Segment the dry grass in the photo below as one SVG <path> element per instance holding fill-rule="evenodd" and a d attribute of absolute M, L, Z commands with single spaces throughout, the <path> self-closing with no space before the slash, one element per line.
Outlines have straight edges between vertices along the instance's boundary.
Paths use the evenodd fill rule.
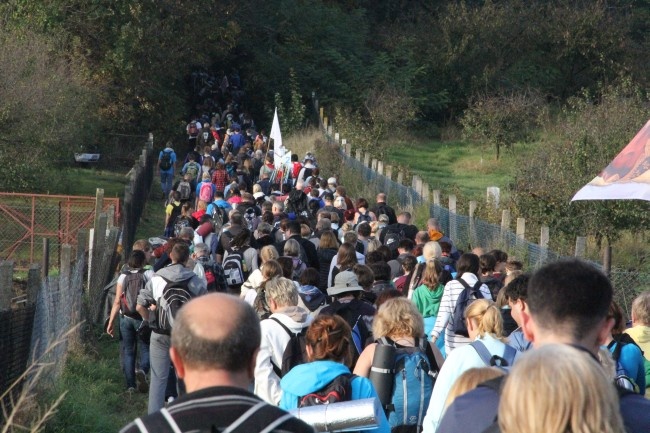
<path fill-rule="evenodd" d="M 39 405 L 37 397 L 42 387 L 47 381 L 47 376 L 57 363 L 49 360 L 50 356 L 56 348 L 64 344 L 68 339 L 76 334 L 80 325 L 78 324 L 73 327 L 47 347 L 42 356 L 32 362 L 21 376 L 5 390 L 0 395 L 2 414 L 4 422 L 0 429 L 0 433 L 21 432 L 38 432 L 43 430 L 48 420 L 54 416 L 66 393 L 61 393 L 50 403 L 46 405 Z"/>

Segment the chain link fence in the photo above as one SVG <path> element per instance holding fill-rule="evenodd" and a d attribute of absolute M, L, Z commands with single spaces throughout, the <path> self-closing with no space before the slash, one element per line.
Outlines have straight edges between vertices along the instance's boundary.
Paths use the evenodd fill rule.
<path fill-rule="evenodd" d="M 357 177 L 355 181 L 363 183 L 363 193 L 370 197 L 382 191 L 388 195 L 390 204 L 401 210 L 411 210 L 422 205 L 429 206 L 429 216 L 438 220 L 443 230 L 462 250 L 469 251 L 475 247 L 482 247 L 486 252 L 496 248 L 505 251 L 511 256 L 522 262 L 525 270 L 531 271 L 546 263 L 566 257 L 545 247 L 518 237 L 516 233 L 499 225 L 465 215 L 460 215 L 430 201 L 428 188 L 415 176 L 410 187 L 403 184 L 403 174 L 392 172 L 391 168 L 380 161 L 373 160 L 367 155 L 357 152 L 356 157 L 352 156 L 350 143 L 341 143 L 333 137 L 332 127 L 324 125 L 321 118 L 321 127 L 331 148 L 338 148 L 342 163 Z M 650 290 L 650 273 L 630 271 L 613 268 L 610 272 L 610 278 L 615 290 L 615 299 L 623 308 L 630 319 L 631 303 L 639 293 Z M 592 262 L 599 269 L 603 269 L 602 263 Z"/>

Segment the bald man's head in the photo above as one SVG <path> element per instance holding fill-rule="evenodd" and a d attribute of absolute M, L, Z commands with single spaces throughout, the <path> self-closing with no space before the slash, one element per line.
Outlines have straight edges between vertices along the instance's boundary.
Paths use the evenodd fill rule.
<path fill-rule="evenodd" d="M 243 301 L 230 295 L 216 293 L 212 293 L 193 299 L 181 308 L 176 317 L 171 336 L 171 345 L 179 354 L 187 369 L 219 369 L 234 372 L 242 371 L 247 368 L 260 345 L 261 335 L 259 320 L 254 310 Z"/>

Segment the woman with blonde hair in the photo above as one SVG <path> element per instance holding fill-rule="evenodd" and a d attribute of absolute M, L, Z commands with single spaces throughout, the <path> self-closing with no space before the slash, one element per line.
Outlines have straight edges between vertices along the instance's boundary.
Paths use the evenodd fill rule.
<path fill-rule="evenodd" d="M 259 260 L 261 263 L 258 269 L 252 271 L 244 284 L 242 285 L 240 297 L 245 298 L 248 291 L 252 289 L 256 289 L 264 280 L 262 274 L 262 268 L 267 261 L 275 260 L 280 256 L 274 245 L 268 245 L 263 247 L 262 247 L 259 253 Z"/>
<path fill-rule="evenodd" d="M 436 381 L 425 419 L 425 431 L 436 431 L 443 414 L 445 402 L 452 386 L 459 376 L 470 368 L 490 366 L 503 366 L 512 365 L 517 352 L 514 348 L 507 345 L 503 336 L 503 325 L 501 313 L 493 301 L 486 299 L 480 299 L 472 302 L 465 310 L 465 319 L 471 344 L 458 347 L 449 353 Z"/>
<path fill-rule="evenodd" d="M 597 361 L 587 353 L 567 345 L 549 344 L 525 353 L 513 368 L 505 382 L 499 405 L 498 423 L 502 433 L 622 433 L 626 431 L 621 417 L 618 393 Z"/>
<path fill-rule="evenodd" d="M 438 349 L 426 341 L 422 317 L 412 302 L 402 296 L 388 300 L 381 305 L 373 321 L 373 338 L 377 339 L 376 343 L 369 344 L 362 352 L 355 366 L 354 374 L 365 377 L 369 377 L 372 365 L 379 345 L 394 346 L 397 353 L 420 353 L 427 362 L 430 371 L 438 371 L 444 360 Z M 395 415 L 388 416 L 391 427 L 397 427 L 404 424 L 403 419 Z M 431 394 L 426 394 L 426 384 L 425 379 L 421 378 L 425 393 L 424 400 L 417 404 L 423 408 L 427 405 Z M 421 417 L 416 421 L 418 425 L 422 425 L 423 420 Z M 380 385 L 376 383 L 376 388 L 381 389 Z M 425 376 L 429 373 L 423 370 Z M 412 402 L 411 396 L 408 404 Z M 429 383 L 434 382 L 431 378 Z M 378 359 L 382 359 L 380 354 Z M 401 374 L 397 372 L 393 374 Z"/>
<path fill-rule="evenodd" d="M 451 388 L 445 402 L 445 409 L 450 406 L 457 397 L 470 391 L 477 388 L 481 384 L 505 375 L 505 371 L 501 369 L 493 367 L 482 367 L 480 368 L 471 368 L 460 375 L 458 379 L 454 383 Z"/>
<path fill-rule="evenodd" d="M 390 299 L 382 304 L 374 318 L 372 327 L 373 333 L 373 338 L 377 339 L 386 338 L 393 341 L 398 347 L 416 347 L 417 340 L 425 337 L 422 317 L 413 303 L 404 297 Z M 369 375 L 377 343 L 371 343 L 364 350 L 360 356 L 354 369 L 354 373 L 361 376 L 368 377 Z M 438 366 L 443 365 L 444 359 L 435 346 L 431 346 Z"/>
<path fill-rule="evenodd" d="M 310 400 L 318 399 L 320 392 L 337 379 L 342 385 L 343 390 L 349 390 L 350 394 L 345 400 L 355 400 L 378 397 L 372 384 L 366 377 L 350 376 L 352 341 L 350 326 L 344 319 L 337 315 L 330 316 L 320 315 L 310 325 L 306 334 L 306 351 L 309 362 L 295 367 L 286 374 L 281 380 L 282 395 L 279 407 L 286 410 L 292 409 L 308 405 Z M 383 411 L 379 411 L 379 427 L 362 431 L 390 433 L 390 428 Z"/>

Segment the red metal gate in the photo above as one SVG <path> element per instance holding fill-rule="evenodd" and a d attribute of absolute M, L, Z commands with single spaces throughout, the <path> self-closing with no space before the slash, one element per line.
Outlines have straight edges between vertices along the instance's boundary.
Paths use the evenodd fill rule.
<path fill-rule="evenodd" d="M 54 255 L 52 263 L 58 263 L 58 254 L 59 246 L 66 243 L 76 246 L 77 231 L 81 228 L 90 228 L 94 225 L 96 201 L 96 197 L 56 195 L 6 193 L 0 193 L 0 260 L 11 260 L 15 262 L 16 268 L 27 268 L 30 264 L 41 261 L 42 251 L 40 247 L 43 238 L 48 238 Z M 103 198 L 102 212 L 111 212 L 109 219 L 113 226 L 119 226 L 120 208 L 120 198 Z"/>

